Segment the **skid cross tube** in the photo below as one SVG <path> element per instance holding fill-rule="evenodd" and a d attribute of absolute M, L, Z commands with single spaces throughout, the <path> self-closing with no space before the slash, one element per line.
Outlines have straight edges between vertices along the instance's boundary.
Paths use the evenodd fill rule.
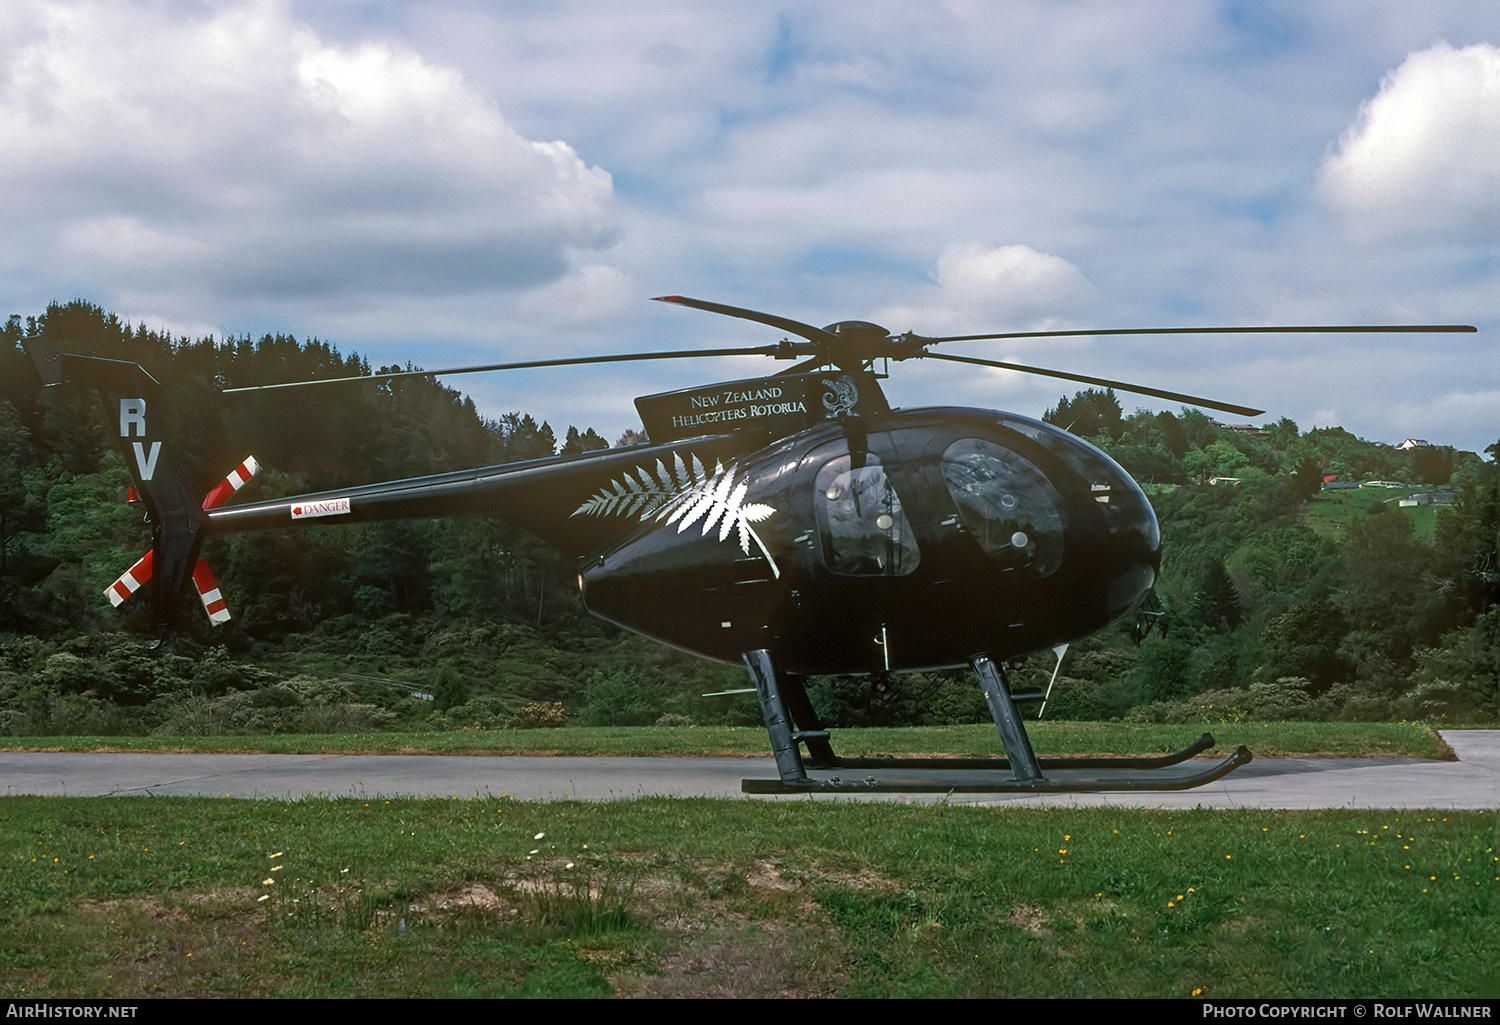
<path fill-rule="evenodd" d="M 976 656 L 970 663 L 984 691 L 1007 757 L 971 758 L 838 757 L 833 751 L 827 731 L 811 705 L 800 677 L 779 673 L 771 652 L 759 648 L 742 656 L 756 687 L 778 772 L 778 780 L 742 779 L 742 792 L 753 794 L 823 793 L 1056 793 L 1184 790 L 1210 783 L 1252 760 L 1250 752 L 1242 745 L 1231 756 L 1199 772 L 1173 776 L 1158 775 L 1049 779 L 1042 770 L 1135 769 L 1152 770 L 1179 764 L 1212 747 L 1215 739 L 1206 733 L 1188 747 L 1169 755 L 1150 757 L 1036 757 L 1002 667 L 986 656 Z M 997 772 L 1009 769 L 1010 777 L 974 782 L 903 778 L 813 778 L 807 769 L 822 770 L 906 769 Z"/>

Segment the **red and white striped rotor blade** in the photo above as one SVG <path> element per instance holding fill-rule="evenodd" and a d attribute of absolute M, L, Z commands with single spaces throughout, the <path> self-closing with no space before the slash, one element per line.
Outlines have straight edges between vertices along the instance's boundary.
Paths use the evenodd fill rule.
<path fill-rule="evenodd" d="M 141 559 L 127 570 L 103 592 L 113 606 L 117 607 L 152 577 L 153 552 L 149 549 Z"/>
<path fill-rule="evenodd" d="M 250 456 L 227 475 L 225 479 L 213 488 L 203 500 L 202 509 L 207 510 L 216 508 L 247 483 L 259 471 L 259 466 L 254 457 Z"/>
<path fill-rule="evenodd" d="M 200 558 L 197 563 L 192 576 L 193 581 L 209 619 L 215 626 L 228 621 L 231 617 L 213 574 L 205 561 Z"/>
<path fill-rule="evenodd" d="M 113 606 L 117 607 L 151 578 L 153 571 L 153 553 L 149 549 L 141 559 L 103 591 Z M 231 618 L 213 575 L 205 562 L 200 559 L 193 574 L 194 583 L 211 621 L 216 624 L 226 621 Z M 248 482 L 260 470 L 257 461 L 252 456 L 245 459 L 208 493 L 201 506 L 205 510 L 216 508 Z"/>

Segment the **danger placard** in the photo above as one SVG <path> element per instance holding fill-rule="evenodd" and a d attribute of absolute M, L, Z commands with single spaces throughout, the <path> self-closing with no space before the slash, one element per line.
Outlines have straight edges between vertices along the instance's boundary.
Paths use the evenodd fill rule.
<path fill-rule="evenodd" d="M 291 518 L 295 520 L 305 518 L 320 517 L 347 514 L 351 511 L 351 502 L 349 497 L 329 500 L 294 503 L 291 508 Z"/>

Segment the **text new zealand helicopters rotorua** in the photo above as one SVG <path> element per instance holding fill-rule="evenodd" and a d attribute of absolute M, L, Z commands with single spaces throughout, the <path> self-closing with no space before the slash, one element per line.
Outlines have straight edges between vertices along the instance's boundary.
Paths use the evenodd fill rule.
<path fill-rule="evenodd" d="M 744 309 L 669 295 L 664 301 L 766 324 L 798 338 L 767 347 L 611 355 L 413 372 L 422 375 L 669 358 L 755 354 L 800 361 L 782 373 L 638 398 L 635 403 L 651 443 L 231 506 L 221 505 L 257 468 L 250 458 L 200 501 L 158 425 L 168 396 L 138 364 L 62 353 L 40 336 L 24 342 L 45 384 L 76 382 L 98 389 L 152 526 L 152 548 L 106 592 L 117 604 L 149 579 L 154 622 L 165 632 L 192 582 L 214 623 L 229 614 L 199 550 L 207 534 L 467 514 L 490 514 L 516 524 L 579 560 L 578 585 L 588 610 L 607 620 L 701 656 L 746 665 L 758 694 L 780 778 L 743 781 L 747 792 L 906 791 L 1046 792 L 1183 789 L 1208 782 L 1251 760 L 1244 747 L 1206 771 L 1163 778 L 1146 771 L 1180 763 L 1214 744 L 1208 735 L 1187 749 L 1161 758 L 1038 759 L 1019 714 L 1004 671 L 1005 661 L 1089 635 L 1128 614 L 1149 591 L 1157 574 L 1159 533 L 1151 506 L 1132 478 L 1102 451 L 1050 424 L 1006 412 L 965 408 L 890 409 L 873 370 L 876 361 L 930 358 L 1041 374 L 1251 416 L 1259 410 L 1111 380 L 930 351 L 934 343 L 1060 335 L 1474 331 L 1462 325 L 1115 329 L 924 337 L 853 320 L 820 327 Z M 965 759 L 839 758 L 802 685 L 810 674 L 864 674 L 969 664 L 989 703 L 1007 758 Z M 988 769 L 983 782 L 828 776 L 825 772 Z"/>

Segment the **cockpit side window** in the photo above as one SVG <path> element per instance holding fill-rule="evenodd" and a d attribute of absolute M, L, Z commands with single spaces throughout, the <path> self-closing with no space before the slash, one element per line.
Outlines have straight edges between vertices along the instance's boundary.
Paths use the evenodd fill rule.
<path fill-rule="evenodd" d="M 994 443 L 978 439 L 961 439 L 946 447 L 941 459 L 941 472 L 947 488 L 958 509 L 960 522 L 1001 569 L 1023 571 L 1034 578 L 1046 577 L 1058 569 L 1063 559 L 1064 528 L 1056 493 L 1043 474 L 1021 455 Z"/>
<path fill-rule="evenodd" d="M 1060 459 L 1088 484 L 1091 496 L 1104 512 L 1111 532 L 1126 531 L 1139 533 L 1153 551 L 1158 547 L 1160 537 L 1158 524 L 1149 504 L 1127 472 L 1104 453 L 1053 425 L 1008 415 L 1002 419 L 1004 425 L 1039 443 L 1052 455 Z"/>
<path fill-rule="evenodd" d="M 847 453 L 825 463 L 816 475 L 814 501 L 821 534 L 825 564 L 837 574 L 859 576 L 899 576 L 911 573 L 920 561 L 920 552 L 898 494 L 876 456 L 865 454 L 860 467 L 854 467 Z"/>

